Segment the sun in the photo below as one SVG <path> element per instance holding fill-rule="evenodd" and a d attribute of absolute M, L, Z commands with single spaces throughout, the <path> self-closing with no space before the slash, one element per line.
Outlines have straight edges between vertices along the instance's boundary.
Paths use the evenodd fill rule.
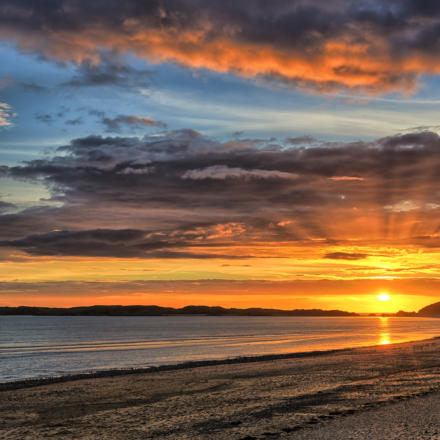
<path fill-rule="evenodd" d="M 379 294 L 377 297 L 378 300 L 381 301 L 388 301 L 392 298 L 387 294 Z"/>

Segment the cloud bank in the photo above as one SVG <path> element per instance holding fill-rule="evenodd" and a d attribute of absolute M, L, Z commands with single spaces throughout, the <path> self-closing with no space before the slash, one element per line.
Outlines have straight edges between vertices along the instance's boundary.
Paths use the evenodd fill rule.
<path fill-rule="evenodd" d="M 58 149 L 51 158 L 29 161 L 17 166 L 0 168 L 0 176 L 41 183 L 49 189 L 52 198 L 43 206 L 36 206 L 21 211 L 8 209 L 0 215 L 0 246 L 24 251 L 33 255 L 61 255 L 136 258 L 197 258 L 280 257 L 285 246 L 319 250 L 322 258 L 333 260 L 359 260 L 367 257 L 368 251 L 334 251 L 333 246 L 387 246 L 431 249 L 440 248 L 440 224 L 437 213 L 440 209 L 440 192 L 437 187 L 440 176 L 440 138 L 436 133 L 424 132 L 386 137 L 373 142 L 322 143 L 310 148 L 274 140 L 248 139 L 219 142 L 192 130 L 181 130 L 140 137 L 110 137 L 92 136 L 75 139 Z"/>
<path fill-rule="evenodd" d="M 46 1 L 24 0 L 4 0 L 0 7 L 0 38 L 15 41 L 23 52 L 37 52 L 50 59 L 61 61 L 71 61 L 84 65 L 84 76 L 76 79 L 76 84 L 105 83 L 109 78 L 98 70 L 103 51 L 133 53 L 154 62 L 172 62 L 195 69 L 203 68 L 218 72 L 232 72 L 247 78 L 255 78 L 272 83 L 322 92 L 330 92 L 346 88 L 373 93 L 396 91 L 411 92 L 417 85 L 421 74 L 439 74 L 440 6 L 437 2 L 414 0 L 336 0 L 332 2 L 321 0 L 249 0 L 244 2 L 207 0 L 128 0 L 123 2 L 112 0 L 100 2 L 60 0 Z"/>

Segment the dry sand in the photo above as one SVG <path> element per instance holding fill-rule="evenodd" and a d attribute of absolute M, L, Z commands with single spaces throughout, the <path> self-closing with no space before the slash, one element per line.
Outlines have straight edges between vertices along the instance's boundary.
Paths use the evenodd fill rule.
<path fill-rule="evenodd" d="M 170 371 L 134 374 L 103 378 L 91 378 L 19 389 L 0 391 L 0 439 L 16 440 L 58 439 L 253 439 L 440 439 L 440 339 L 426 341 L 341 351 L 318 356 L 224 365 L 207 366 Z"/>

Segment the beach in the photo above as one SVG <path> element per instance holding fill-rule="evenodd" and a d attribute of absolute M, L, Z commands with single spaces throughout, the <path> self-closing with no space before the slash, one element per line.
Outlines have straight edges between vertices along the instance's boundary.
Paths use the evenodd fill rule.
<path fill-rule="evenodd" d="M 36 382 L 9 384 L 0 391 L 0 438 L 10 440 L 58 438 L 63 439 L 265 439 L 269 438 L 316 439 L 440 438 L 438 415 L 440 407 L 440 338 L 425 341 L 369 347 L 264 360 L 256 358 L 251 362 L 231 362 L 145 372 L 134 372 L 107 377 L 91 377 L 54 383 Z"/>

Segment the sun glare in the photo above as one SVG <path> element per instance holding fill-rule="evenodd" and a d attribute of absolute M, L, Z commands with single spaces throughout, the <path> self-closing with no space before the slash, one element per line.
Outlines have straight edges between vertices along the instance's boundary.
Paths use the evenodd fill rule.
<path fill-rule="evenodd" d="M 377 297 L 378 300 L 381 301 L 388 301 L 392 298 L 387 294 L 379 294 Z"/>

